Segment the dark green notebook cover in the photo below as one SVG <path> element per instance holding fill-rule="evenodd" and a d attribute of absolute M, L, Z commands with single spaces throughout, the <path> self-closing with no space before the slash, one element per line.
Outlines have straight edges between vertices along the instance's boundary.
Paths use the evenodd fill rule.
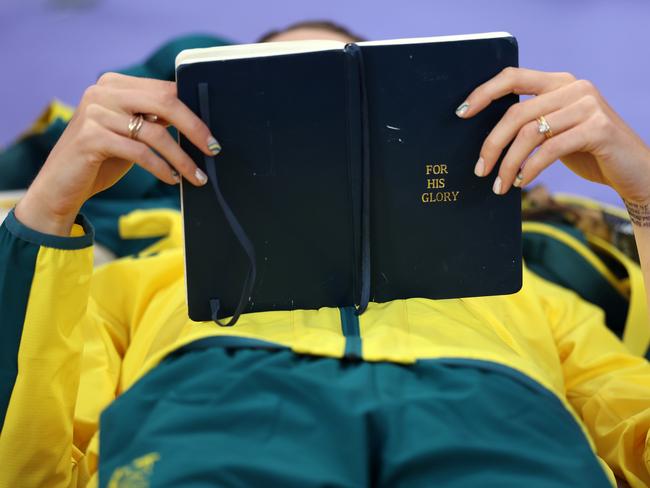
<path fill-rule="evenodd" d="M 507 67 L 518 65 L 517 43 L 509 34 L 419 39 L 307 48 L 314 51 L 222 59 L 233 47 L 194 51 L 177 63 L 178 97 L 207 121 L 224 149 L 211 161 L 181 136 L 180 143 L 203 170 L 213 169 L 219 190 L 211 184 L 198 188 L 183 181 L 182 190 L 189 316 L 195 320 L 212 320 L 218 302 L 217 318 L 230 317 L 242 302 L 241 312 L 364 305 L 366 298 L 378 302 L 415 297 L 436 299 L 513 293 L 521 287 L 521 239 L 520 190 L 514 188 L 501 197 L 491 192 L 492 178 L 477 178 L 473 171 L 483 140 L 517 97 L 513 94 L 496 101 L 473 119 L 461 120 L 453 111 L 474 88 Z M 219 191 L 254 251 L 247 253 L 215 191 Z M 253 263 L 256 273 L 248 291 L 244 285 Z"/>

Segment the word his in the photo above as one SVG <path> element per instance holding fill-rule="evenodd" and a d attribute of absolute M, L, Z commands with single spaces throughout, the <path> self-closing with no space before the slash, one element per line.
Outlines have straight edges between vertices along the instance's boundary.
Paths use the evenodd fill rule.
<path fill-rule="evenodd" d="M 425 167 L 425 172 L 427 176 L 432 175 L 439 176 L 436 178 L 427 178 L 427 189 L 445 189 L 445 178 L 439 175 L 448 175 L 447 164 L 426 164 Z"/>

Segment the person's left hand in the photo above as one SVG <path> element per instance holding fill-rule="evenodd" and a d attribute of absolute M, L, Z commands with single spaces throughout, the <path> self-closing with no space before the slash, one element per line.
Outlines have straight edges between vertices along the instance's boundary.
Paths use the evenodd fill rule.
<path fill-rule="evenodd" d="M 512 105 L 484 141 L 475 171 L 478 176 L 487 176 L 492 172 L 504 148 L 512 142 L 501 163 L 493 187 L 495 193 L 503 194 L 513 186 L 527 185 L 544 169 L 559 159 L 578 175 L 592 181 L 609 185 L 626 201 L 646 205 L 650 204 L 650 149 L 614 111 L 590 81 L 578 80 L 570 73 L 551 73 L 518 68 L 506 68 L 496 76 L 475 89 L 457 111 L 459 117 L 468 118 L 477 114 L 493 101 L 510 93 L 530 95 L 534 97 Z M 553 132 L 544 134 L 540 130 L 539 116 L 543 116 Z"/>

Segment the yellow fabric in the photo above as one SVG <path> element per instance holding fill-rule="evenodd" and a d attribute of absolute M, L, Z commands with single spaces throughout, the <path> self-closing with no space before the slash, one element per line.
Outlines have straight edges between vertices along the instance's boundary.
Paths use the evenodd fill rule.
<path fill-rule="evenodd" d="M 650 324 L 648 320 L 649 315 L 642 270 L 639 265 L 624 254 L 610 243 L 596 236 L 587 236 L 590 245 L 602 253 L 609 255 L 623 266 L 627 272 L 627 277 L 619 281 L 626 289 L 626 294 L 629 298 L 629 307 L 623 337 L 623 342 L 634 354 L 644 355 L 650 347 Z"/>
<path fill-rule="evenodd" d="M 92 272 L 92 247 L 77 252 L 41 247 L 39 251 L 22 334 L 18 358 L 18 373 L 0 437 L 0 487 L 37 486 L 69 486 L 71 476 L 76 475 L 74 456 L 79 460 L 84 458 L 73 450 L 73 422 L 83 345 L 82 324 L 86 315 L 86 307 Z M 92 391 L 85 394 L 92 396 Z"/>
<path fill-rule="evenodd" d="M 629 307 L 624 329 L 623 342 L 632 353 L 643 356 L 650 346 L 650 326 L 643 274 L 639 265 L 607 241 L 594 235 L 586 235 L 588 246 L 569 234 L 551 225 L 538 222 L 523 222 L 522 227 L 524 232 L 532 232 L 547 235 L 563 243 L 574 250 L 608 281 L 623 297 L 629 301 Z M 618 278 L 605 264 L 599 255 L 607 255 L 614 261 L 619 263 L 626 272 L 626 277 Z M 583 201 L 579 199 L 575 201 Z"/>
<path fill-rule="evenodd" d="M 68 105 L 58 100 L 54 99 L 43 111 L 41 114 L 27 131 L 19 137 L 22 138 L 34 134 L 41 133 L 46 130 L 49 125 L 57 119 L 60 119 L 64 121 L 69 121 L 74 113 L 74 107 Z"/>
<path fill-rule="evenodd" d="M 608 255 L 615 261 L 619 262 L 627 273 L 627 278 L 618 279 L 608 270 L 603 273 L 602 269 L 604 265 L 600 259 L 593 260 L 592 256 L 586 257 L 598 271 L 620 292 L 629 299 L 629 308 L 624 331 L 623 340 L 624 344 L 635 354 L 644 355 L 650 346 L 650 324 L 648 320 L 648 307 L 642 273 L 640 266 L 609 242 L 597 236 L 587 234 L 586 237 L 591 248 L 602 254 Z M 595 210 L 629 221 L 629 214 L 625 209 L 611 205 L 607 205 L 589 198 L 571 194 L 558 193 L 553 196 L 558 202 Z M 584 245 L 576 241 L 568 244 L 578 251 L 584 254 Z M 526 222 L 523 230 L 528 226 L 537 224 Z"/>
<path fill-rule="evenodd" d="M 148 238 L 163 237 L 142 251 L 139 255 L 151 255 L 165 249 L 181 248 L 183 245 L 183 235 L 182 222 L 178 215 L 178 211 L 170 209 L 158 209 L 154 210 L 137 210 L 120 217 L 118 224 L 120 237 L 127 239 Z"/>
<path fill-rule="evenodd" d="M 19 353 L 21 367 L 0 440 L 0 486 L 97 486 L 98 420 L 102 410 L 171 351 L 198 338 L 226 334 L 263 339 L 288 346 L 297 352 L 336 357 L 342 356 L 345 346 L 338 309 L 245 314 L 234 328 L 223 328 L 210 323 L 193 323 L 187 318 L 182 252 L 175 239 L 168 240 L 170 247 L 153 256 L 121 259 L 92 270 L 92 249 L 69 251 L 44 248 L 40 250 Z M 526 270 L 523 289 L 515 295 L 435 301 L 421 299 L 399 300 L 384 304 L 371 303 L 360 321 L 364 360 L 385 360 L 409 363 L 420 358 L 466 358 L 492 361 L 518 370 L 553 391 L 579 421 L 600 457 L 621 477 L 625 476 L 632 487 L 650 486 L 650 364 L 630 351 L 606 329 L 602 312 L 570 292 L 544 281 Z M 170 216 L 148 212 L 159 224 Z M 169 229 L 181 229 L 173 223 Z"/>
<path fill-rule="evenodd" d="M 596 210 L 599 210 L 623 219 L 629 220 L 629 215 L 625 209 L 613 205 L 609 205 L 583 196 L 565 193 L 554 193 L 553 198 L 558 202 Z"/>

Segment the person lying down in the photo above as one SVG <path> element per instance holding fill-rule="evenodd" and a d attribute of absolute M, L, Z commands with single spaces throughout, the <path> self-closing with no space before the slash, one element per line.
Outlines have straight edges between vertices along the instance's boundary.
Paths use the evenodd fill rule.
<path fill-rule="evenodd" d="M 229 486 L 452 487 L 485 486 L 595 487 L 616 485 L 616 478 L 634 487 L 650 486 L 650 364 L 632 353 L 605 327 L 602 310 L 525 269 L 523 290 L 513 295 L 447 300 L 412 299 L 369 305 L 355 332 L 343 332 L 339 310 L 330 308 L 245 314 L 233 329 L 189 321 L 185 301 L 182 248 L 170 247 L 151 257 L 123 257 L 93 271 L 93 229 L 78 210 L 90 196 L 117 183 L 134 162 L 172 186 L 182 178 L 194 185 L 205 185 L 208 179 L 165 130 L 164 122 L 172 124 L 206 155 L 219 153 L 218 138 L 177 98 L 175 83 L 107 73 L 85 92 L 76 113 L 30 187 L 0 228 L 0 336 L 2 368 L 0 378 L 0 486 Z M 458 101 L 457 117 L 470 120 L 497 99 L 511 93 L 533 95 L 508 111 L 485 139 L 475 168 L 476 178 L 491 178 L 497 195 L 528 184 L 557 159 L 583 178 L 609 185 L 627 202 L 645 279 L 650 279 L 650 148 L 610 107 L 593 84 L 568 74 L 509 67 Z M 329 23 L 305 23 L 266 35 L 264 41 L 315 39 L 357 40 L 350 32 Z M 361 344 L 361 359 L 352 360 L 343 356 L 349 339 Z M 136 134 L 128 124 L 135 114 L 149 114 Z M 540 116 L 552 131 L 552 137 L 540 131 Z M 510 145 L 500 166 L 496 162 L 506 146 Z"/>

